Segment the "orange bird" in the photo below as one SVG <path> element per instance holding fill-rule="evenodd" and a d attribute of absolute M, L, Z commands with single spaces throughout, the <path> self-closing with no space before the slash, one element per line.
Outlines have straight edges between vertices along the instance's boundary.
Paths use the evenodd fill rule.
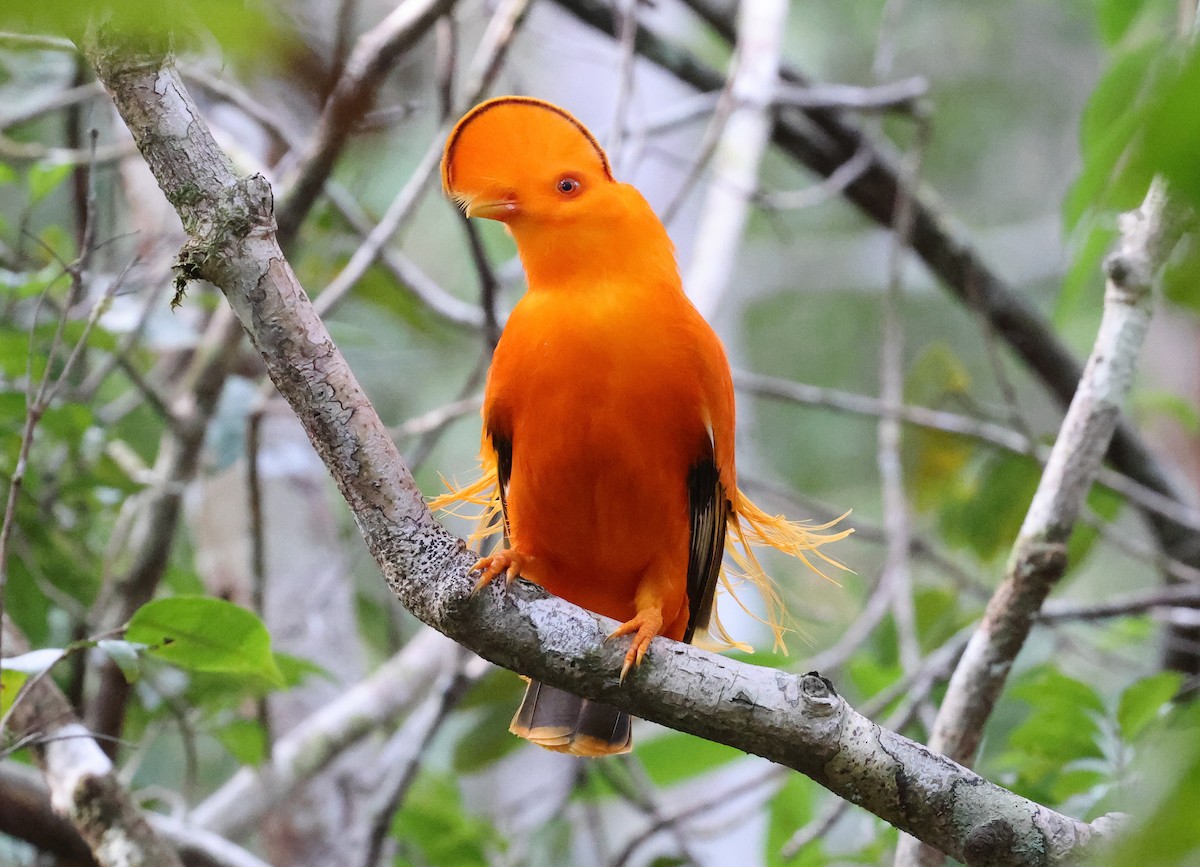
<path fill-rule="evenodd" d="M 481 588 L 503 573 L 509 582 L 519 575 L 576 604 L 622 622 L 610 637 L 633 635 L 620 676 L 639 663 L 657 634 L 688 642 L 709 628 L 729 530 L 733 559 L 765 592 L 771 624 L 779 638 L 779 600 L 749 546 L 762 543 L 799 557 L 848 532 L 824 535 L 763 512 L 737 489 L 734 452 L 735 406 L 729 363 L 717 336 L 685 296 L 668 233 L 640 192 L 614 179 L 607 157 L 592 134 L 567 111 L 542 100 L 508 95 L 480 104 L 462 118 L 447 140 L 441 167 L 444 190 L 469 216 L 499 220 L 514 236 L 529 288 L 513 311 L 495 350 L 483 400 L 482 479 L 433 501 L 437 509 L 464 502 L 481 504 L 493 531 L 499 511 L 508 545 L 477 562 Z M 511 726 L 513 732 L 550 749 L 590 756 L 627 752 L 631 744 L 631 719 L 623 712 L 532 680 Z M 732 644 L 716 621 L 717 635 Z"/>

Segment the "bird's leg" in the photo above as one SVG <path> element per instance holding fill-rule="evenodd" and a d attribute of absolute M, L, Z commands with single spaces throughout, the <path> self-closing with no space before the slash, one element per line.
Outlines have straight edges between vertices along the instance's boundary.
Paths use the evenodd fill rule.
<path fill-rule="evenodd" d="M 636 615 L 612 632 L 606 640 L 629 634 L 634 635 L 621 670 L 622 682 L 633 666 L 640 664 L 654 637 L 662 633 L 667 612 L 676 610 L 682 603 L 682 597 L 677 587 L 673 593 L 673 572 L 667 563 L 660 567 L 652 566 L 642 578 L 635 595 Z"/>
<path fill-rule="evenodd" d="M 479 571 L 482 573 L 471 594 L 475 594 L 486 587 L 500 575 L 504 573 L 506 586 L 511 584 L 520 574 L 524 566 L 528 564 L 531 558 L 511 548 L 506 548 L 481 558 L 471 568 L 471 572 Z"/>
<path fill-rule="evenodd" d="M 632 667 L 640 664 L 653 638 L 661 632 L 663 624 L 662 610 L 655 608 L 647 608 L 638 611 L 634 618 L 623 623 L 607 637 L 605 641 L 624 635 L 635 633 L 623 663 L 620 676 L 622 683 Z"/>

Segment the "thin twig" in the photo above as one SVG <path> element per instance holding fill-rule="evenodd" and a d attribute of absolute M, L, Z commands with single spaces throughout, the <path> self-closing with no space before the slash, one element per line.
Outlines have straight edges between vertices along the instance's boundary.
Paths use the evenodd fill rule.
<path fill-rule="evenodd" d="M 36 312 L 30 331 L 30 358 L 27 369 L 26 415 L 16 462 L 10 478 L 3 520 L 0 524 L 0 619 L 5 615 L 5 597 L 8 575 L 8 549 L 15 522 L 16 505 L 23 486 L 36 427 L 73 369 L 95 325 L 132 266 L 132 262 L 94 304 L 79 337 L 57 377 L 52 376 L 55 359 L 61 348 L 63 335 L 71 306 L 63 303 L 56 329 L 47 353 L 44 372 L 35 395 L 33 391 L 32 361 L 34 342 L 36 338 Z M 2 633 L 0 633 L 0 657 L 3 653 Z M 43 299 L 52 287 L 51 283 L 43 293 Z"/>
<path fill-rule="evenodd" d="M 1140 615 L 1157 608 L 1200 609 L 1200 587 L 1183 584 L 1175 584 L 1114 596 L 1096 603 L 1078 603 L 1061 600 L 1049 600 L 1038 615 L 1039 622 L 1046 624 L 1081 621 L 1090 621 Z"/>
<path fill-rule="evenodd" d="M 604 146 L 614 165 L 623 167 L 622 153 L 634 87 L 636 63 L 636 39 L 638 28 L 638 7 L 640 0 L 620 0 L 620 26 L 617 43 L 620 59 L 618 67 L 618 79 L 614 103 L 613 118 Z"/>
<path fill-rule="evenodd" d="M 759 191 L 755 194 L 755 202 L 761 207 L 773 210 L 785 210 L 809 208 L 825 203 L 843 194 L 849 185 L 858 180 L 871 166 L 873 157 L 869 149 L 861 148 L 820 182 L 797 190 Z"/>
<path fill-rule="evenodd" d="M 449 132 L 448 124 L 442 124 L 410 177 L 400 189 L 380 221 L 354 253 L 348 263 L 320 294 L 316 303 L 319 315 L 325 315 L 326 310 L 351 290 L 378 258 L 382 249 L 412 214 L 431 182 L 441 157 L 443 140 Z M 468 106 L 474 104 L 486 89 L 495 75 L 520 22 L 528 8 L 528 0 L 505 0 L 493 16 L 472 64 L 467 91 L 461 105 Z"/>
<path fill-rule="evenodd" d="M 731 278 L 749 214 L 750 199 L 759 185 L 758 177 L 774 124 L 770 106 L 776 86 L 789 5 L 785 0 L 762 0 L 739 4 L 738 41 L 729 87 L 732 108 L 716 145 L 711 169 L 713 178 L 707 190 L 693 244 L 693 251 L 684 281 L 687 293 L 702 315 L 712 318 Z"/>
<path fill-rule="evenodd" d="M 889 82 L 881 82 L 871 86 L 858 86 L 828 83 L 799 85 L 793 82 L 781 82 L 776 91 L 775 104 L 782 107 L 837 109 L 865 112 L 915 112 L 928 91 L 928 81 L 922 76 L 913 76 L 908 78 Z"/>
<path fill-rule="evenodd" d="M 904 422 L 947 433 L 957 434 L 989 444 L 1013 453 L 1029 456 L 1044 464 L 1049 457 L 1049 449 L 1032 442 L 1019 432 L 995 423 L 945 411 L 906 405 L 898 409 L 898 415 Z M 873 418 L 881 416 L 885 411 L 881 401 L 873 397 L 741 371 L 734 371 L 734 383 L 740 389 L 760 396 L 790 401 L 805 405 L 820 406 Z M 1200 533 L 1200 511 L 1162 494 L 1121 473 L 1102 467 L 1096 472 L 1096 482 L 1125 497 L 1145 511 L 1160 515 Z"/>
<path fill-rule="evenodd" d="M 891 609 L 897 630 L 901 663 L 906 671 L 918 664 L 919 646 L 916 635 L 911 572 L 908 555 L 911 544 L 911 524 L 901 461 L 901 423 L 896 409 L 903 405 L 904 374 L 903 272 L 913 218 L 913 200 L 907 191 L 916 188 L 927 132 L 927 124 L 922 120 L 918 126 L 917 138 L 909 152 L 902 171 L 901 192 L 897 199 L 888 264 L 888 275 L 883 307 L 883 330 L 879 361 L 880 398 L 886 409 L 878 425 L 877 461 L 882 490 L 884 528 L 887 540 L 882 583 L 888 585 Z"/>
<path fill-rule="evenodd" d="M 362 867 L 375 867 L 383 856 L 385 839 L 397 813 L 401 808 L 413 783 L 429 745 L 454 708 L 472 685 L 491 668 L 487 662 L 460 649 L 458 662 L 439 683 L 435 684 L 428 698 L 409 718 L 378 754 L 379 766 L 386 769 L 386 776 L 377 787 L 375 802 L 368 806 L 368 844 Z"/>
<path fill-rule="evenodd" d="M 377 25 L 359 38 L 345 65 L 344 71 L 329 95 L 313 135 L 301 155 L 295 175 L 286 182 L 286 190 L 277 209 L 279 230 L 286 238 L 295 235 L 301 219 L 315 202 L 347 140 L 372 102 L 385 77 L 397 60 L 451 8 L 454 0 L 405 0 Z"/>
<path fill-rule="evenodd" d="M 768 772 L 736 783 L 721 790 L 704 800 L 659 818 L 631 840 L 612 861 L 610 867 L 627 867 L 643 845 L 664 829 L 682 825 L 691 819 L 717 809 L 727 808 L 730 804 L 741 798 L 761 793 L 763 788 L 776 786 L 786 772 L 783 768 L 772 768 Z"/>

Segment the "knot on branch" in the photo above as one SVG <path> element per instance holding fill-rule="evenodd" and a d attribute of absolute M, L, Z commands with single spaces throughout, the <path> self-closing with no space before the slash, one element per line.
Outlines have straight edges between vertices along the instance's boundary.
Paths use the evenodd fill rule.
<path fill-rule="evenodd" d="M 1150 291 L 1153 278 L 1145 258 L 1131 255 L 1124 245 L 1108 255 L 1104 261 L 1104 270 L 1109 283 L 1109 296 L 1118 303 L 1135 304 Z"/>
<path fill-rule="evenodd" d="M 190 240 L 182 248 L 173 269 L 177 272 L 174 281 L 175 293 L 170 304 L 173 309 L 181 305 L 188 283 L 201 279 L 220 284 L 231 259 L 230 252 L 236 252 L 243 242 L 250 237 L 263 237 L 275 232 L 273 193 L 269 183 L 260 173 L 242 178 L 224 188 L 218 196 L 207 196 L 197 184 L 185 183 L 167 191 L 168 198 L 182 214 L 189 214 L 184 224 Z"/>
<path fill-rule="evenodd" d="M 826 717 L 835 714 L 841 702 L 839 695 L 830 680 L 822 676 L 817 672 L 809 672 L 802 677 L 800 683 L 800 692 L 811 714 L 820 717 Z"/>
<path fill-rule="evenodd" d="M 1011 855 L 1013 846 L 1016 841 L 1016 833 L 1008 821 L 1001 819 L 994 819 L 972 829 L 964 841 L 963 850 L 963 860 L 970 867 L 996 867 L 1011 863 Z"/>
<path fill-rule="evenodd" d="M 1011 569 L 1015 580 L 1022 583 L 1031 581 L 1052 582 L 1062 575 L 1068 564 L 1068 550 L 1066 544 L 1059 542 L 1053 542 L 1028 540 L 1019 544 L 1014 553 L 1014 559 Z"/>

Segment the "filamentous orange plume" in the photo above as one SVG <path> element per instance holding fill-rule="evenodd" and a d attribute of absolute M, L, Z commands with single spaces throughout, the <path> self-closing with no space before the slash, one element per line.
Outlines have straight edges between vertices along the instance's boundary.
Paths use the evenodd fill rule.
<path fill-rule="evenodd" d="M 809 554 L 835 566 L 818 548 L 851 532 L 820 534 L 831 526 L 805 527 L 759 510 L 737 487 L 734 453 L 734 391 L 723 345 L 683 292 L 671 241 L 647 202 L 633 186 L 615 181 L 606 156 L 591 133 L 567 111 L 541 100 L 510 96 L 490 100 L 467 112 L 448 138 L 442 162 L 442 186 L 469 216 L 500 220 L 514 236 L 529 289 L 512 313 L 496 348 L 484 395 L 481 479 L 434 500 L 436 509 L 471 503 L 482 508 L 483 536 L 504 529 L 508 545 L 479 561 L 481 587 L 504 573 L 509 581 L 519 575 L 572 602 L 623 622 L 612 636 L 633 635 L 621 675 L 640 662 L 656 634 L 689 642 L 712 629 L 717 638 L 732 643 L 712 614 L 717 583 L 730 581 L 722 566 L 725 551 L 762 594 L 778 642 L 783 612 L 777 593 L 754 555 L 754 545 L 776 548 L 811 565 Z M 631 720 L 623 712 L 532 681 L 511 730 L 542 746 L 581 755 L 617 754 L 631 748 Z"/>

